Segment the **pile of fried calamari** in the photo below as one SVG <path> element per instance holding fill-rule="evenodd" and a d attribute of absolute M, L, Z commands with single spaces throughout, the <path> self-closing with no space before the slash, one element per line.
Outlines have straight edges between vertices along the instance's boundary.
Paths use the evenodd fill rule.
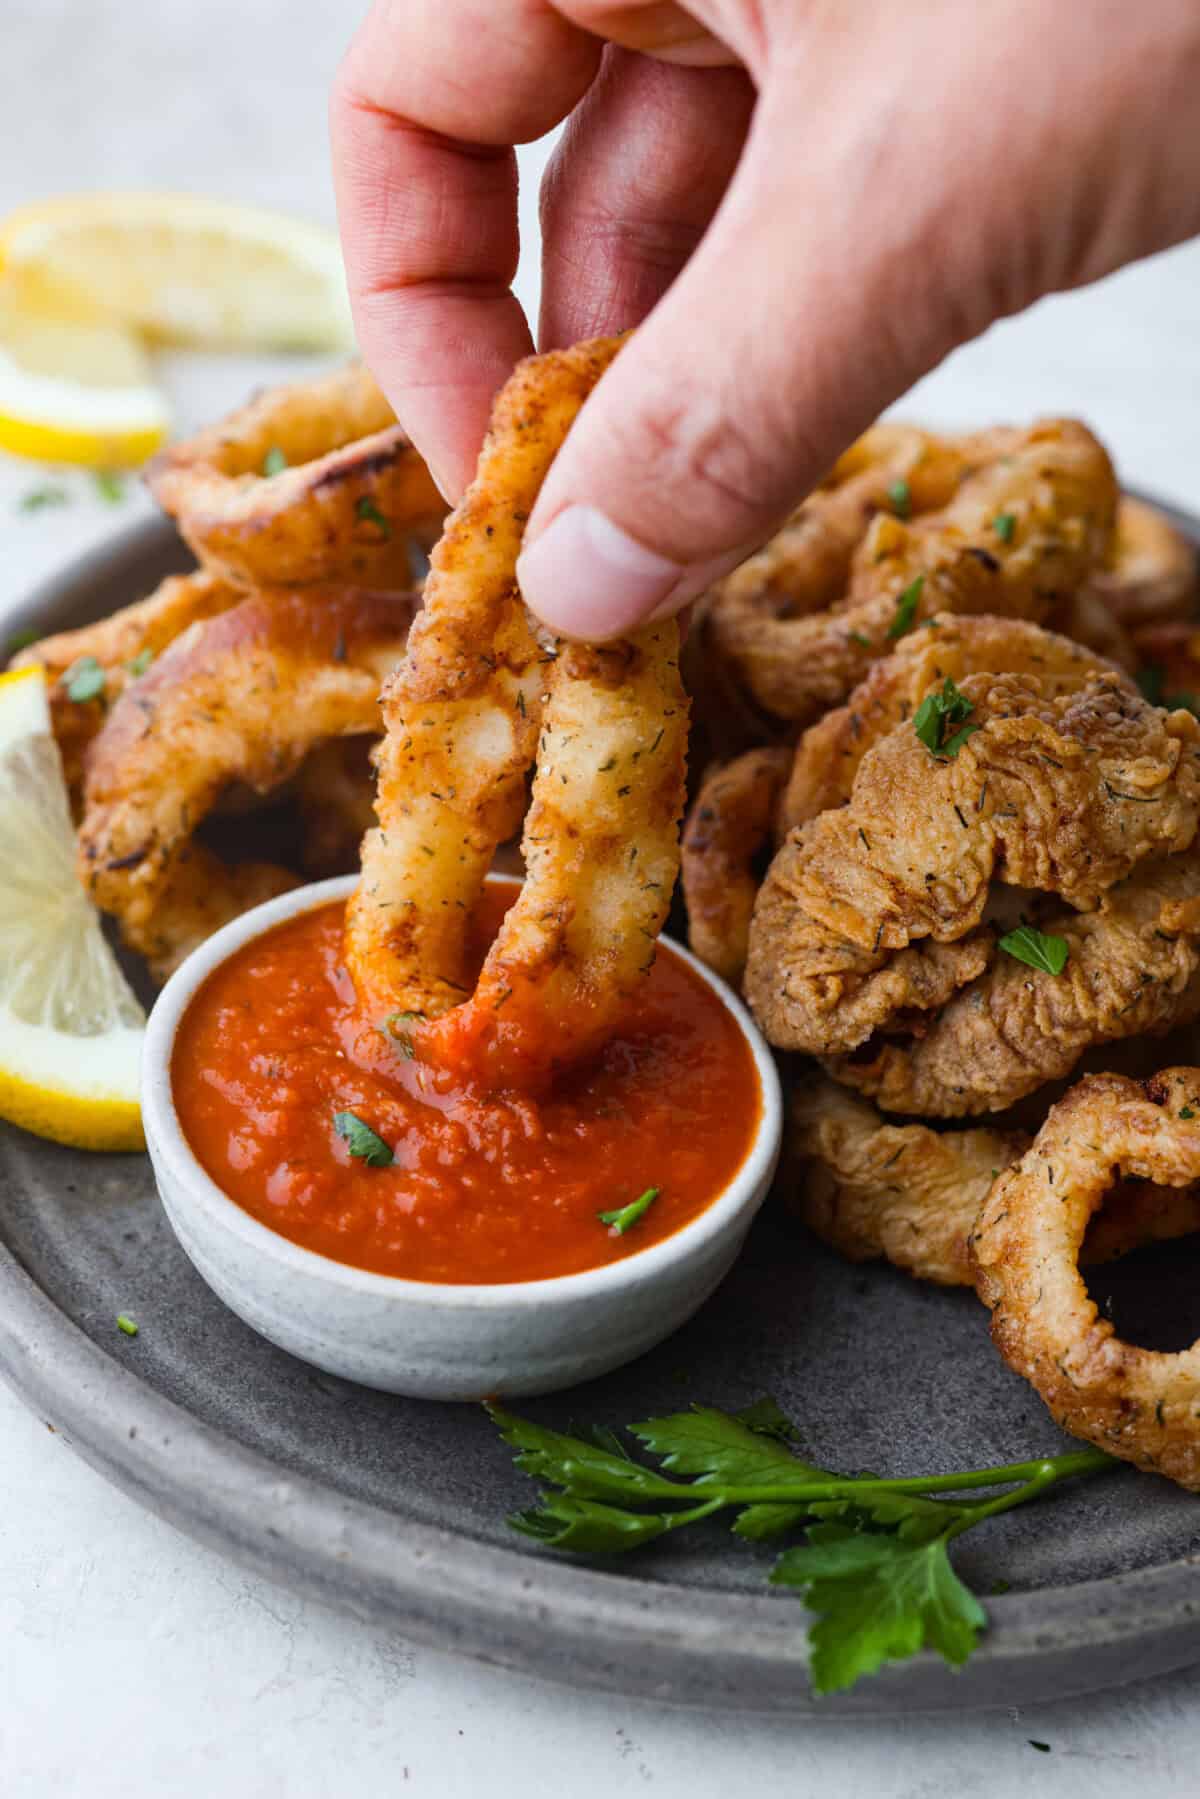
<path fill-rule="evenodd" d="M 923 1280 L 975 1287 L 993 1313 L 993 1340 L 1067 1430 L 1139 1465 L 1200 1489 L 1200 1349 L 1168 1356 L 1123 1343 L 1090 1298 L 1078 1267 L 1200 1229 L 1200 1068 L 1156 1068 L 1152 1043 L 1200 1019 L 1200 728 L 1195 717 L 1199 643 L 1195 553 L 1162 515 L 1118 491 L 1107 453 L 1084 426 L 1066 420 L 952 440 L 889 424 L 866 434 L 768 545 L 706 597 L 688 650 L 708 755 L 684 830 L 683 879 L 692 948 L 742 990 L 764 1032 L 792 1069 L 790 1194 L 815 1232 L 854 1261 L 881 1257 Z"/>

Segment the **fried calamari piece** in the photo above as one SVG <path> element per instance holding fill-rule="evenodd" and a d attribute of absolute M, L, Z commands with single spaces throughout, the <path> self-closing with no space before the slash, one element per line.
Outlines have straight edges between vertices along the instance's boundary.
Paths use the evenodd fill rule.
<path fill-rule="evenodd" d="M 203 566 L 241 586 L 298 586 L 321 582 L 408 589 L 412 579 L 410 539 L 430 542 L 447 510 L 428 469 L 399 426 L 371 374 L 357 363 L 316 380 L 269 390 L 220 422 L 163 451 L 148 467 L 146 479 L 157 502 L 172 516 Z"/>
<path fill-rule="evenodd" d="M 750 922 L 759 883 L 757 860 L 773 839 L 780 798 L 792 759 L 790 751 L 782 746 L 749 750 L 730 763 L 708 771 L 689 811 L 681 844 L 681 879 L 687 911 L 689 947 L 709 966 L 729 982 L 739 983 L 746 959 Z"/>
<path fill-rule="evenodd" d="M 89 753 L 78 855 L 81 878 L 97 906 L 117 919 L 126 943 L 146 956 L 157 975 L 165 975 L 203 937 L 250 905 L 295 883 L 287 870 L 260 863 L 229 867 L 193 836 L 197 827 L 235 783 L 261 794 L 276 790 L 294 774 L 312 748 L 330 738 L 361 735 L 377 728 L 379 684 L 403 651 L 415 603 L 412 595 L 332 589 L 258 595 L 184 633 L 121 699 Z"/>
<path fill-rule="evenodd" d="M 1196 611 L 1198 571 L 1197 551 L 1157 508 L 1125 494 L 1119 502 L 1115 533 L 1108 557 L 1089 579 L 1088 587 L 1126 629 L 1136 632 L 1140 627 L 1191 617 Z"/>
<path fill-rule="evenodd" d="M 190 625 L 224 612 L 244 598 L 243 591 L 209 573 L 168 576 L 152 594 L 94 623 L 42 639 L 17 654 L 13 667 L 40 664 L 46 671 L 53 731 L 62 757 L 69 790 L 76 792 L 83 777 L 83 759 L 87 748 L 122 693 Z M 91 659 L 103 674 L 103 686 L 93 697 L 82 700 L 71 698 L 72 672 Z"/>
<path fill-rule="evenodd" d="M 1035 675 L 1045 696 L 1077 691 L 1094 673 L 1115 672 L 1109 663 L 1064 636 L 1023 621 L 985 616 L 964 619 L 941 613 L 901 640 L 893 655 L 874 665 L 846 702 L 809 727 L 798 744 L 779 818 L 786 830 L 848 801 L 858 769 L 866 753 L 893 729 L 912 717 L 924 696 L 948 677 L 958 683 L 979 672 Z"/>
<path fill-rule="evenodd" d="M 436 548 L 409 654 L 384 691 L 386 734 L 379 756 L 378 829 L 364 842 L 362 879 L 347 913 L 347 962 L 367 1013 L 409 1012 L 427 1020 L 411 1032 L 418 1055 L 505 1085 L 540 1081 L 562 1060 L 586 1053 L 611 1033 L 631 987 L 649 967 L 677 872 L 687 721 L 674 621 L 647 627 L 627 642 L 601 647 L 538 644 L 514 583 L 522 530 L 545 474 L 579 408 L 620 346 L 609 338 L 522 362 L 498 397 L 475 479 Z M 528 876 L 505 919 L 469 1000 L 469 916 L 497 845 L 510 834 L 535 752 L 537 766 L 522 848 Z"/>
<path fill-rule="evenodd" d="M 1188 848 L 1200 818 L 1200 727 L 1190 714 L 1153 709 L 1115 675 L 1095 675 L 1076 691 L 1046 696 L 1033 676 L 969 675 L 954 699 L 954 735 L 934 751 L 909 721 L 893 729 L 862 759 L 848 806 L 822 813 L 789 834 L 760 889 L 751 928 L 745 992 L 772 1043 L 828 1057 L 848 1055 L 881 1029 L 913 1026 L 906 1015 L 937 1011 L 992 960 L 992 932 L 982 928 L 992 881 L 1059 895 L 1073 907 L 1089 907 L 1141 862 Z"/>
<path fill-rule="evenodd" d="M 990 1191 L 970 1239 L 978 1293 L 992 1311 L 992 1339 L 1010 1367 L 1031 1382 L 1062 1429 L 1146 1470 L 1159 1472 L 1191 1489 L 1200 1489 L 1200 1343 L 1177 1355 L 1143 1349 L 1122 1341 L 1089 1296 L 1077 1262 L 1088 1226 L 1119 1174 L 1173 1187 L 1190 1187 L 1200 1179 L 1200 1069 L 1176 1066 L 1139 1083 L 1119 1075 L 1089 1075 L 1053 1108 L 1034 1143 L 1017 1164 L 1003 1172 Z"/>
<path fill-rule="evenodd" d="M 986 972 L 952 998 L 934 1018 L 915 1020 L 911 1037 L 878 1035 L 851 1057 L 827 1059 L 826 1065 L 836 1078 L 868 1094 L 887 1110 L 929 1116 L 954 1117 L 1000 1110 L 1049 1082 L 1069 1075 L 1083 1053 L 1093 1045 L 1166 1032 L 1200 1018 L 1200 858 L 1190 853 L 1147 864 L 1108 891 L 1093 911 L 1038 915 L 1037 927 L 1067 944 L 1067 961 L 1060 975 L 1030 966 L 997 949 Z"/>
<path fill-rule="evenodd" d="M 1023 431 L 997 432 L 992 439 L 993 459 L 965 478 L 944 509 L 906 522 L 879 512 L 852 556 L 849 586 L 833 606 L 797 617 L 771 618 L 709 607 L 700 618 L 701 651 L 723 666 L 763 712 L 780 725 L 802 726 L 845 699 L 875 661 L 890 653 L 898 636 L 938 612 L 985 613 L 1039 621 L 1084 582 L 1108 552 L 1118 495 L 1111 465 L 1103 448 L 1085 426 L 1070 420 L 1050 420 Z"/>
<path fill-rule="evenodd" d="M 792 1150 L 800 1164 L 794 1207 L 814 1233 L 853 1262 L 883 1258 L 919 1279 L 950 1286 L 975 1284 L 968 1239 L 996 1176 L 1029 1149 L 1028 1133 L 983 1127 L 939 1131 L 918 1123 L 894 1124 L 832 1081 L 802 1082 L 791 1101 Z M 1111 1261 L 1142 1245 L 1180 1237 L 1200 1229 L 1200 1191 L 1127 1181 L 1112 1193 L 1089 1227 L 1080 1258 L 1086 1265 Z"/>

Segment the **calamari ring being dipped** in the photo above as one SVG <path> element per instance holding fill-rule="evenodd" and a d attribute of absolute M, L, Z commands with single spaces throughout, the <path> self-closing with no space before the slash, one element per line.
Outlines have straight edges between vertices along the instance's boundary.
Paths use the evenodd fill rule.
<path fill-rule="evenodd" d="M 1030 1150 L 995 1182 L 970 1238 L 977 1290 L 992 1312 L 992 1338 L 1008 1366 L 1032 1384 L 1061 1428 L 1144 1470 L 1158 1472 L 1192 1490 L 1200 1490 L 1200 1342 L 1177 1355 L 1143 1349 L 1122 1341 L 1088 1295 L 1077 1260 L 1091 1217 L 1100 1209 L 1117 1173 L 1176 1188 L 1200 1181 L 1200 1069 L 1175 1066 L 1140 1083 L 1120 1075 L 1089 1075 L 1053 1108 Z"/>
<path fill-rule="evenodd" d="M 200 572 L 167 577 L 151 595 L 95 623 L 47 637 L 23 650 L 13 661 L 13 667 L 41 664 L 46 674 L 53 733 L 58 744 L 69 789 L 76 792 L 83 777 L 84 753 L 126 688 L 190 625 L 225 612 L 245 598 L 245 591 L 207 572 Z M 82 658 L 93 658 L 105 676 L 102 693 L 80 702 L 70 697 L 67 674 Z"/>
<path fill-rule="evenodd" d="M 148 467 L 146 478 L 154 498 L 171 515 L 202 565 L 240 586 L 301 586 L 316 583 L 407 589 L 412 582 L 409 538 L 431 539 L 447 510 L 427 467 L 398 425 L 374 378 L 358 363 L 312 382 L 271 389 L 222 421 L 163 451 Z M 272 452 L 280 452 L 288 464 L 277 473 L 265 473 Z"/>
<path fill-rule="evenodd" d="M 260 794 L 276 790 L 295 773 L 310 750 L 329 739 L 378 731 L 378 684 L 402 653 L 416 602 L 412 595 L 338 589 L 260 594 L 184 633 L 121 699 L 89 753 L 78 853 L 80 877 L 97 906 L 117 919 L 126 943 L 147 957 L 156 975 L 165 976 L 197 942 L 250 906 L 296 883 L 289 871 L 261 862 L 229 867 L 193 836 L 197 826 L 236 782 Z"/>
<path fill-rule="evenodd" d="M 702 615 L 700 652 L 714 658 L 778 726 L 801 727 L 845 699 L 875 661 L 891 652 L 898 622 L 912 625 L 940 612 L 983 613 L 1040 621 L 1087 580 L 1109 550 L 1118 492 L 1109 457 L 1094 436 L 1078 421 L 1050 419 L 1025 430 L 991 433 L 992 459 L 966 475 L 944 508 L 907 522 L 878 512 L 852 556 L 848 588 L 832 607 L 799 615 L 770 618 L 711 604 Z M 897 619 L 902 595 L 910 594 L 911 618 Z"/>
<path fill-rule="evenodd" d="M 1141 862 L 1188 848 L 1200 821 L 1200 727 L 1188 712 L 1164 713 L 1144 702 L 1121 676 L 1096 674 L 1075 691 L 1046 695 L 1032 675 L 969 675 L 959 691 L 971 732 L 952 755 L 934 754 L 907 721 L 882 738 L 858 766 L 850 802 L 791 831 L 760 888 L 751 928 L 745 989 L 752 1008 L 773 1044 L 827 1057 L 847 1056 L 908 1013 L 934 1012 L 989 965 L 993 939 L 984 922 L 992 882 L 1058 895 L 1074 908 L 1090 908 Z"/>
<path fill-rule="evenodd" d="M 620 346 L 610 338 L 525 361 L 499 395 L 475 479 L 436 547 L 407 658 L 385 686 L 386 734 L 379 753 L 378 829 L 363 844 L 363 876 L 347 911 L 347 960 L 363 1009 L 376 1018 L 400 1010 L 420 1017 L 410 1036 L 420 1059 L 450 1064 L 495 1086 L 539 1084 L 560 1064 L 597 1046 L 612 1032 L 628 993 L 649 967 L 677 872 L 688 710 L 678 670 L 678 632 L 673 620 L 647 627 L 625 643 L 542 647 L 528 621 L 514 578 L 523 527 L 548 467 L 585 398 Z M 511 833 L 523 800 L 525 770 L 537 759 L 522 847 L 528 877 L 503 923 L 468 999 L 468 920 L 497 845 Z"/>
<path fill-rule="evenodd" d="M 981 1127 L 937 1131 L 924 1124 L 889 1122 L 873 1107 L 830 1080 L 801 1082 L 791 1101 L 792 1148 L 800 1167 L 793 1206 L 813 1233 L 854 1263 L 883 1258 L 915 1278 L 946 1286 L 974 1286 L 975 1278 L 969 1250 L 970 1235 L 995 1178 L 1029 1149 L 1028 1132 Z M 1149 1243 L 1178 1238 L 1200 1229 L 1200 1190 L 1127 1182 L 1112 1195 L 1090 1224 L 1080 1257 L 1085 1264 L 1104 1263 Z"/>

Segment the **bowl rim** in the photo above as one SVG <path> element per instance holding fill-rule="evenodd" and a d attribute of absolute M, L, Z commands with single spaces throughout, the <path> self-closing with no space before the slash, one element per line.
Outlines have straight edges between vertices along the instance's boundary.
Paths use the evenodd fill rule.
<path fill-rule="evenodd" d="M 478 1311 L 539 1307 L 594 1298 L 644 1287 L 727 1233 L 757 1209 L 773 1175 L 782 1139 L 783 1107 L 781 1083 L 773 1055 L 741 998 L 691 951 L 665 934 L 659 939 L 705 982 L 736 1022 L 753 1058 L 760 1091 L 760 1117 L 748 1151 L 732 1178 L 703 1211 L 663 1240 L 598 1267 L 530 1281 L 495 1283 L 437 1283 L 363 1269 L 295 1243 L 245 1211 L 203 1168 L 186 1138 L 174 1104 L 171 1073 L 174 1047 L 181 1020 L 208 975 L 247 943 L 289 919 L 350 895 L 359 877 L 353 873 L 294 888 L 236 917 L 195 948 L 171 975 L 152 1008 L 146 1027 L 140 1084 L 146 1143 L 158 1177 L 160 1162 L 172 1179 L 172 1209 L 183 1203 L 241 1241 L 246 1250 L 271 1261 L 286 1274 L 303 1276 L 379 1299 L 391 1299 L 438 1310 Z M 488 884 L 520 878 L 493 872 L 487 876 Z"/>

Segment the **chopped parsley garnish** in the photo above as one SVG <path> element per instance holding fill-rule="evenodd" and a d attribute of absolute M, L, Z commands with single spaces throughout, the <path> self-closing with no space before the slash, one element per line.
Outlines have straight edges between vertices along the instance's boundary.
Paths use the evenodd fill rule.
<path fill-rule="evenodd" d="M 48 484 L 30 490 L 22 496 L 18 503 L 19 511 L 31 513 L 68 504 L 70 497 L 67 488 L 56 484 Z"/>
<path fill-rule="evenodd" d="M 117 1327 L 122 1333 L 130 1337 L 137 1337 L 139 1330 L 139 1325 L 125 1313 L 117 1314 L 116 1321 Z"/>
<path fill-rule="evenodd" d="M 393 534 L 391 524 L 372 499 L 368 496 L 364 496 L 357 502 L 356 511 L 358 518 L 367 521 L 376 525 L 387 539 Z"/>
<path fill-rule="evenodd" d="M 378 1134 L 352 1112 L 344 1111 L 333 1114 L 335 1134 L 347 1143 L 350 1155 L 365 1162 L 370 1167 L 388 1167 L 394 1162 L 394 1153 Z"/>
<path fill-rule="evenodd" d="M 871 647 L 871 640 L 864 634 L 856 630 L 849 631 L 849 637 L 851 641 L 862 647 L 867 648 Z"/>
<path fill-rule="evenodd" d="M 917 607 L 926 577 L 921 573 L 909 583 L 898 597 L 895 614 L 886 634 L 889 640 L 898 639 L 912 629 Z"/>
<path fill-rule="evenodd" d="M 100 469 L 93 471 L 92 480 L 97 495 L 105 504 L 114 505 L 121 503 L 125 497 L 125 481 L 117 471 Z"/>
<path fill-rule="evenodd" d="M 753 1543 L 804 1533 L 775 1563 L 770 1582 L 799 1590 L 809 1612 L 809 1677 L 817 1695 L 844 1690 L 886 1665 L 932 1647 L 954 1668 L 966 1662 L 989 1621 L 984 1607 L 957 1575 L 949 1551 L 963 1533 L 1046 1492 L 1065 1479 L 1111 1470 L 1117 1465 L 1098 1449 L 947 1475 L 893 1479 L 839 1474 L 802 1459 L 794 1449 L 795 1430 L 773 1402 L 761 1402 L 736 1416 L 703 1406 L 628 1426 L 645 1459 L 638 1459 L 609 1427 L 562 1434 L 491 1405 L 487 1409 L 506 1443 L 516 1451 L 516 1466 L 541 1487 L 538 1504 L 509 1517 L 509 1525 L 542 1547 L 590 1555 L 626 1552 L 722 1512 L 733 1511 L 732 1537 Z"/>
<path fill-rule="evenodd" d="M 911 515 L 912 507 L 911 490 L 907 481 L 903 479 L 896 479 L 887 489 L 888 499 L 896 516 L 906 521 Z"/>
<path fill-rule="evenodd" d="M 410 1031 L 412 1025 L 423 1021 L 425 1014 L 415 1011 L 397 1011 L 385 1018 L 381 1028 L 385 1035 L 395 1043 L 401 1055 L 406 1059 L 413 1059 L 415 1053 Z"/>
<path fill-rule="evenodd" d="M 1044 1741 L 1032 1739 L 1027 1739 L 1029 1746 L 1036 1751 L 1044 1753 L 1051 1753 L 1051 1745 Z"/>
<path fill-rule="evenodd" d="M 1186 1121 L 1193 1119 L 1196 1115 L 1195 1110 L 1191 1107 L 1185 1104 L 1180 1110 L 1178 1115 L 1181 1120 Z"/>
<path fill-rule="evenodd" d="M 601 1223 L 615 1230 L 618 1234 L 623 1235 L 644 1216 L 661 1192 L 658 1187 L 649 1187 L 637 1199 L 620 1209 L 598 1213 L 597 1216 Z"/>
<path fill-rule="evenodd" d="M 1001 512 L 992 521 L 994 533 L 1006 544 L 1013 540 L 1016 524 L 1016 516 L 1009 512 Z"/>
<path fill-rule="evenodd" d="M 154 651 L 147 647 L 143 649 L 125 665 L 127 671 L 135 680 L 145 673 L 150 666 L 154 659 Z"/>
<path fill-rule="evenodd" d="M 1052 934 L 1043 933 L 1030 925 L 1022 925 L 999 939 L 999 947 L 1020 962 L 1054 976 L 1061 974 L 1069 958 L 1069 945 L 1066 939 Z"/>
<path fill-rule="evenodd" d="M 273 446 L 267 451 L 262 464 L 262 474 L 266 477 L 274 477 L 289 467 L 289 459 L 280 446 Z"/>
<path fill-rule="evenodd" d="M 964 723 L 973 710 L 973 704 L 961 692 L 952 678 L 946 676 L 941 689 L 928 694 L 913 715 L 914 729 L 919 740 L 936 756 L 942 759 L 953 759 L 970 736 L 979 729 L 978 725 Z"/>
<path fill-rule="evenodd" d="M 106 685 L 106 672 L 95 656 L 87 655 L 77 659 L 65 673 L 63 680 L 68 698 L 75 703 L 85 703 L 103 695 Z"/>

